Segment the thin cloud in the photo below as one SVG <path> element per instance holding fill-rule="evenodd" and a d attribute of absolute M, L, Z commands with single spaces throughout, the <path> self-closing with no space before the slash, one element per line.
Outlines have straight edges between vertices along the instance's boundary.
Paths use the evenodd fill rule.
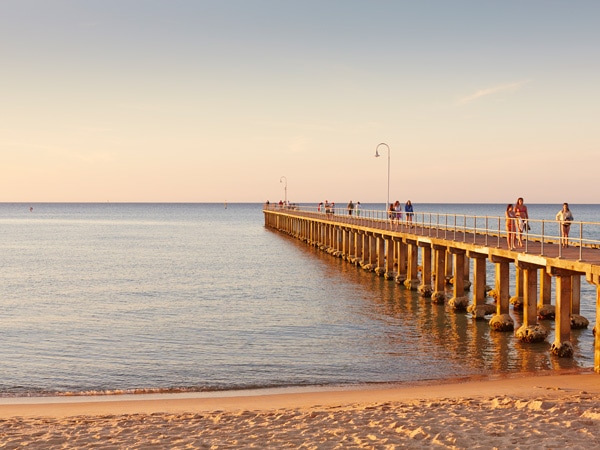
<path fill-rule="evenodd" d="M 502 92 L 513 91 L 520 89 L 523 85 L 528 84 L 530 80 L 516 82 L 479 90 L 473 94 L 463 98 L 458 101 L 458 104 L 466 104 L 487 96 L 494 95 Z"/>

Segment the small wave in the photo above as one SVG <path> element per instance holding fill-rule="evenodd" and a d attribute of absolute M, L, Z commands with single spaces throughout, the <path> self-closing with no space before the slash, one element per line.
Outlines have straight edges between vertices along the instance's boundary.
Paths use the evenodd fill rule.
<path fill-rule="evenodd" d="M 296 383 L 298 384 L 258 384 L 218 386 L 204 386 L 156 388 L 107 389 L 72 391 L 59 391 L 25 390 L 21 389 L 3 392 L 0 392 L 0 398 L 68 397 L 85 397 L 108 396 L 141 395 L 174 394 L 199 393 L 215 393 L 249 391 L 272 389 L 301 388 L 321 388 L 327 386 L 327 384 Z M 343 386 L 348 383 L 336 383 L 331 386 Z"/>
<path fill-rule="evenodd" d="M 190 392 L 203 392 L 215 390 L 216 389 L 180 388 L 137 388 L 133 389 L 98 390 L 76 391 L 69 391 L 56 393 L 52 395 L 59 396 L 105 396 L 132 395 L 155 394 L 189 393 Z"/>

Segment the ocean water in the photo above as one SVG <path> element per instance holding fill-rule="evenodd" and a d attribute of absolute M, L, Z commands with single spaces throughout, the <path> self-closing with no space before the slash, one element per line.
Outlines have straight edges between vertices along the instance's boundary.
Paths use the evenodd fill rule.
<path fill-rule="evenodd" d="M 265 228 L 261 204 L 67 204 L 0 204 L 0 396 L 199 391 L 277 387 L 411 382 L 481 375 L 593 368 L 593 329 L 573 330 L 574 359 L 559 359 L 549 354 L 555 324 L 543 321 L 551 334 L 545 343 L 522 344 L 510 333 L 492 333 L 486 321 L 474 322 L 467 314 L 450 312 L 444 305 L 433 305 L 412 292 L 278 232 Z M 416 205 L 414 210 L 502 216 L 505 205 L 430 205 Z M 595 319 L 595 289 L 582 279 L 582 312 L 592 323 Z M 591 221 L 600 218 L 600 205 L 571 205 L 577 219 Z M 530 215 L 552 219 L 561 205 L 529 205 Z M 493 268 L 489 268 L 488 284 L 493 284 Z M 516 323 L 520 322 L 519 313 L 513 312 Z"/>

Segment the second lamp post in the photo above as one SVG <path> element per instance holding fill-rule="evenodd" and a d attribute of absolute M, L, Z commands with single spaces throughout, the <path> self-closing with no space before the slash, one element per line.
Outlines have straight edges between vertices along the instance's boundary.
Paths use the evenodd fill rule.
<path fill-rule="evenodd" d="M 376 148 L 375 157 L 379 157 L 380 155 L 378 151 L 379 146 L 384 146 L 387 148 L 388 154 L 388 162 L 387 183 L 387 202 L 385 206 L 385 211 L 389 207 L 390 201 L 389 193 L 390 191 L 390 150 L 389 146 L 385 143 L 379 143 Z"/>

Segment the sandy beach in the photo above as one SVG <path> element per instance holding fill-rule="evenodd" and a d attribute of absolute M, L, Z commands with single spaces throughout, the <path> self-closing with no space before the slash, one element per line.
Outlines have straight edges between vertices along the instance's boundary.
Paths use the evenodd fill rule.
<path fill-rule="evenodd" d="M 532 448 L 593 448 L 600 445 L 600 375 L 588 372 L 577 374 L 505 377 L 481 380 L 461 380 L 433 385 L 427 384 L 406 387 L 390 386 L 359 389 L 295 390 L 200 394 L 93 397 L 5 398 L 0 401 L 0 448 L 101 448 L 154 449 L 195 448 L 304 448 L 308 449 L 483 448 L 515 449 Z"/>

